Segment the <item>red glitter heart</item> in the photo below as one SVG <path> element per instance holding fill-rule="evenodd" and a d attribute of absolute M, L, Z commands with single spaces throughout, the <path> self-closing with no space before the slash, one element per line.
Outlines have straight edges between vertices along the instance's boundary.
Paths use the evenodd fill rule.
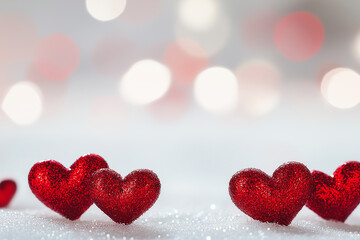
<path fill-rule="evenodd" d="M 313 182 L 311 174 L 305 165 L 295 162 L 291 162 L 282 165 L 273 173 L 272 177 L 257 169 L 245 169 L 234 174 L 229 183 L 229 192 L 232 200 L 239 209 L 254 219 L 265 222 L 277 223 L 283 225 L 289 225 L 293 219 L 306 203 L 310 196 L 313 190 Z"/>
<path fill-rule="evenodd" d="M 160 193 L 161 184 L 156 174 L 149 170 L 144 169 L 133 171 L 123 179 L 122 179 L 121 175 L 114 171 L 109 169 L 101 169 L 93 174 L 91 182 L 91 189 L 90 196 L 94 203 L 106 214 L 114 221 L 118 223 L 129 224 L 131 223 L 139 217 L 155 203 Z"/>
<path fill-rule="evenodd" d="M 360 163 L 353 161 L 344 164 L 337 168 L 337 169 L 334 173 L 334 177 L 329 176 L 319 171 L 313 171 L 312 175 L 314 180 L 315 190 L 312 196 L 309 200 L 306 205 L 321 217 L 327 220 L 334 220 L 344 222 L 360 202 Z"/>
<path fill-rule="evenodd" d="M 44 161 L 35 164 L 30 171 L 28 178 L 29 185 L 31 190 L 38 199 L 51 209 L 65 217 L 71 220 L 78 219 L 92 204 L 89 194 L 89 179 L 91 178 L 91 174 L 102 168 L 108 168 L 108 165 L 102 157 L 94 154 L 90 154 L 81 157 L 73 163 L 69 169 L 66 168 L 61 164 L 53 160 Z"/>
<path fill-rule="evenodd" d="M 6 207 L 10 202 L 15 194 L 16 190 L 17 189 L 16 184 L 13 180 L 7 179 L 8 180 L 3 180 L 0 184 L 0 207 Z"/>

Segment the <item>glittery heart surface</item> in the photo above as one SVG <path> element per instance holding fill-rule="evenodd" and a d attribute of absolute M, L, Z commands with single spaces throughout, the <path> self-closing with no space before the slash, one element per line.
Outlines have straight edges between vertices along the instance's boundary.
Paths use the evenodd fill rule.
<path fill-rule="evenodd" d="M 6 207 L 10 202 L 15 194 L 16 190 L 16 184 L 13 180 L 7 179 L 8 180 L 3 180 L 0 184 L 0 207 Z"/>
<path fill-rule="evenodd" d="M 161 187 L 160 182 L 156 174 L 152 171 L 143 169 L 134 171 L 132 172 L 124 178 L 119 174 L 112 170 L 108 169 L 101 169 L 93 174 L 91 182 L 91 189 L 90 196 L 94 203 L 106 214 L 114 221 L 118 223 L 129 224 L 138 218 L 154 204 L 159 196 Z"/>
<path fill-rule="evenodd" d="M 265 222 L 277 223 L 283 225 L 289 225 L 293 219 L 302 208 L 310 197 L 313 190 L 313 182 L 311 174 L 305 165 L 295 162 L 292 162 L 282 165 L 273 173 L 272 177 L 257 169 L 247 169 L 237 172 L 231 179 L 229 185 L 229 192 L 232 200 L 239 209 L 254 219 Z"/>
<path fill-rule="evenodd" d="M 48 207 L 54 211 L 71 220 L 77 219 L 91 206 L 92 202 L 89 195 L 89 180 L 94 172 L 100 169 L 109 167 L 108 165 L 102 157 L 94 154 L 90 154 L 81 157 L 73 163 L 69 169 L 66 168 L 61 164 L 53 160 L 44 161 L 35 164 L 30 171 L 28 178 L 30 189 L 37 198 Z"/>
<path fill-rule="evenodd" d="M 309 208 L 323 218 L 329 220 L 334 220 L 344 222 L 360 202 L 360 163 L 353 161 L 341 165 L 334 173 L 334 177 L 329 176 L 319 171 L 313 171 L 312 175 L 314 180 L 315 190 L 312 196 L 306 205 Z"/>

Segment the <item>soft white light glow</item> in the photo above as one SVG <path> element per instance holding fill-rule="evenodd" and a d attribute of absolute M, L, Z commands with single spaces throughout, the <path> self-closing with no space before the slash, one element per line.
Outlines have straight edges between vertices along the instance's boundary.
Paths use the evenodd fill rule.
<path fill-rule="evenodd" d="M 42 110 L 42 100 L 40 91 L 38 87 L 34 84 L 30 82 L 20 82 L 11 87 L 7 93 L 3 101 L 2 105 L 2 109 L 11 120 L 16 123 L 20 125 L 28 125 L 34 123 L 40 117 Z"/>
<path fill-rule="evenodd" d="M 226 114 L 232 111 L 236 108 L 238 101 L 238 87 L 237 80 L 234 74 L 229 70 L 225 68 L 221 67 L 213 67 L 205 70 L 198 75 L 195 81 L 194 91 L 195 99 L 201 107 L 210 112 L 217 114 Z"/>
<path fill-rule="evenodd" d="M 181 22 L 187 27 L 191 29 L 200 30 L 209 28 L 215 21 L 218 14 L 218 7 L 217 1 L 213 0 L 184 0 L 180 2 L 179 11 L 179 17 Z"/>
<path fill-rule="evenodd" d="M 260 59 L 258 60 L 253 60 L 249 61 L 242 65 L 237 69 L 236 74 L 239 82 L 240 96 L 240 104 L 242 109 L 251 114 L 257 116 L 266 114 L 273 110 L 276 106 L 279 100 L 280 74 L 276 67 L 270 62 Z"/>
<path fill-rule="evenodd" d="M 328 89 L 330 81 L 334 75 L 338 72 L 340 72 L 344 70 L 344 68 L 338 67 L 339 68 L 334 68 L 330 70 L 329 70 L 324 74 L 323 74 L 321 82 L 321 88 L 320 86 L 321 93 L 326 100 L 328 99 L 327 94 Z"/>
<path fill-rule="evenodd" d="M 205 51 L 205 55 L 212 56 L 218 53 L 225 45 L 228 40 L 231 33 L 232 29 L 231 23 L 227 15 L 221 12 L 214 23 L 206 29 L 199 31 L 189 28 L 183 25 L 178 23 L 175 27 L 175 33 L 177 39 L 191 39 L 195 41 L 200 44 Z M 203 57 L 204 55 L 203 53 L 197 51 L 193 52 L 191 48 L 188 44 L 181 44 L 180 46 L 187 52 L 191 55 L 199 57 Z"/>
<path fill-rule="evenodd" d="M 337 68 L 328 72 L 323 78 L 321 87 L 322 93 L 325 99 L 332 105 L 337 108 L 346 109 L 354 107 L 360 102 L 360 75 L 354 71 L 350 69 L 344 68 Z"/>
<path fill-rule="evenodd" d="M 170 86 L 171 82 L 171 76 L 170 72 L 168 68 L 162 64 L 153 60 L 141 60 L 133 65 L 123 77 L 120 83 L 120 92 L 123 97 L 127 102 L 138 105 L 145 105 L 150 103 L 162 97 L 168 90 Z"/>
<path fill-rule="evenodd" d="M 86 7 L 89 14 L 94 18 L 100 21 L 108 21 L 112 20 L 116 18 L 125 10 L 126 4 L 126 0 L 86 0 Z"/>
<path fill-rule="evenodd" d="M 354 56 L 360 63 L 360 31 L 355 37 L 353 44 L 353 51 L 352 51 L 354 55 Z"/>

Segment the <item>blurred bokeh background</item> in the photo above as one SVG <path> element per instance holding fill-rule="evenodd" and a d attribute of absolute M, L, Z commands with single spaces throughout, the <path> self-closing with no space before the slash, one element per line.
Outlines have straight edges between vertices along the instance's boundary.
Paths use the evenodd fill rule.
<path fill-rule="evenodd" d="M 159 176 L 163 184 L 161 200 L 172 199 L 172 206 L 207 198 L 209 202 L 224 201 L 231 205 L 227 192 L 228 181 L 235 172 L 243 168 L 252 167 L 260 168 L 270 174 L 279 165 L 288 161 L 301 161 L 311 169 L 322 170 L 330 174 L 342 163 L 349 160 L 360 160 L 360 74 L 360 28 L 359 1 L 313 0 L 286 1 L 282 0 L 257 1 L 209 0 L 98 0 L 59 1 L 36 0 L 28 1 L 12 0 L 0 2 L 0 144 L 0 178 L 12 177 L 19 183 L 19 191 L 14 203 L 20 206 L 24 200 L 40 204 L 31 194 L 27 184 L 27 174 L 33 164 L 39 160 L 54 159 L 68 167 L 80 156 L 87 153 L 97 153 L 104 157 L 112 168 L 124 175 L 135 169 L 146 168 L 154 170 Z"/>

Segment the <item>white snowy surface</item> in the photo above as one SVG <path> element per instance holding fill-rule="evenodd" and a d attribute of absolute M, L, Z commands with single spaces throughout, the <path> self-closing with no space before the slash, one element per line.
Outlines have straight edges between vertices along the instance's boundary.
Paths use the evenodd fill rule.
<path fill-rule="evenodd" d="M 119 135 L 119 139 L 114 138 L 106 139 L 89 133 L 83 137 L 81 134 L 68 141 L 64 137 L 60 145 L 58 141 L 53 140 L 51 133 L 35 134 L 36 132 L 27 133 L 25 138 L 22 135 L 6 134 L 6 141 L 3 141 L 3 168 L 0 169 L 0 176 L 14 178 L 18 183 L 18 191 L 9 208 L 0 210 L 0 240 L 6 239 L 23 240 L 62 239 L 84 240 L 87 239 L 192 239 L 214 240 L 215 239 L 360 239 L 360 206 L 352 214 L 344 224 L 326 221 L 304 207 L 288 227 L 254 221 L 235 207 L 228 194 L 228 184 L 231 177 L 237 171 L 248 167 L 257 167 L 270 174 L 280 165 L 286 161 L 294 160 L 302 162 L 312 170 L 316 169 L 330 174 L 345 161 L 358 159 L 359 154 L 358 141 L 349 141 L 352 145 L 341 145 L 335 148 L 330 137 L 322 141 L 316 138 L 318 135 L 314 135 L 314 141 L 301 141 L 297 147 L 302 157 L 298 156 L 268 135 L 263 136 L 247 133 L 240 134 L 232 128 L 220 127 L 214 128 L 203 126 L 203 130 L 197 134 L 194 129 L 189 135 L 177 128 L 178 133 L 166 134 L 164 129 L 158 132 L 156 128 L 137 128 L 136 134 L 130 131 Z M 50 158 L 60 162 L 68 167 L 81 155 L 87 152 L 98 153 L 106 159 L 110 167 L 125 176 L 134 169 L 147 168 L 156 172 L 161 180 L 162 189 L 158 200 L 152 208 L 128 227 L 115 223 L 94 205 L 76 221 L 70 221 L 50 210 L 37 200 L 28 187 L 27 174 L 35 162 Z M 288 134 L 288 131 L 278 129 L 276 136 Z M 291 138 L 300 139 L 301 136 L 291 135 Z M 13 146 L 21 146 L 21 152 Z M 94 141 L 84 141 L 84 139 L 95 139 Z M 301 132 L 302 129 L 291 127 Z M 29 136 L 34 133 L 34 139 Z M 243 134 L 249 137 L 243 138 Z"/>
<path fill-rule="evenodd" d="M 45 207 L 37 209 L 20 209 L 12 208 L 0 210 L 0 239 L 26 239 L 30 240 L 51 239 L 75 239 L 79 240 L 86 239 L 200 239 L 208 240 L 221 239 L 324 239 L 360 239 L 360 216 L 359 211 L 353 213 L 345 223 L 339 223 L 323 220 L 304 207 L 290 226 L 280 226 L 275 224 L 263 223 L 253 220 L 242 213 L 229 202 L 225 207 L 214 204 L 190 210 L 170 208 L 166 211 L 164 207 L 155 206 L 132 224 L 127 226 L 115 223 L 93 205 L 79 220 L 73 221 L 68 220 L 53 212 Z"/>

